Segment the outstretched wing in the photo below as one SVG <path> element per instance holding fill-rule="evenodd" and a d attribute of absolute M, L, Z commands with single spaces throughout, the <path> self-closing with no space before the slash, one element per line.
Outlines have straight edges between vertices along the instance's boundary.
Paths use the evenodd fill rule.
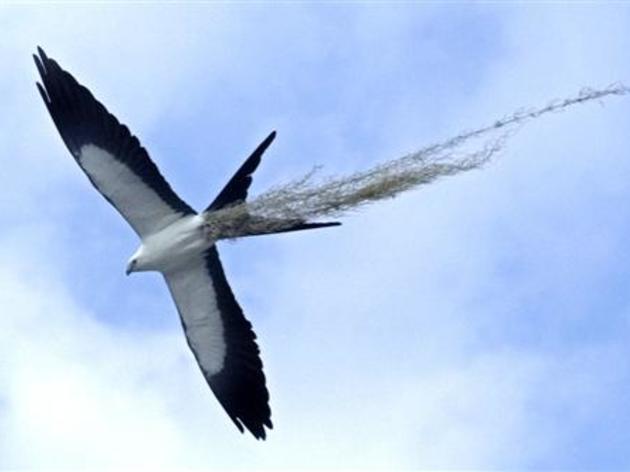
<path fill-rule="evenodd" d="M 242 433 L 246 427 L 257 439 L 266 438 L 265 427 L 272 428 L 269 398 L 255 334 L 250 323 L 245 317 L 228 284 L 215 245 L 208 250 L 206 255 L 182 268 L 164 274 L 168 286 L 177 307 L 188 344 L 194 355 L 209 386 L 229 416 Z"/>
<path fill-rule="evenodd" d="M 42 49 L 38 48 L 39 56 L 33 56 L 43 84 L 37 83 L 39 91 L 64 142 L 79 165 L 99 192 L 115 207 L 141 238 L 162 229 L 181 217 L 195 212 L 175 194 L 136 137 L 97 101 L 88 89 L 77 82 L 73 76 L 64 70 L 52 59 L 48 58 Z"/>

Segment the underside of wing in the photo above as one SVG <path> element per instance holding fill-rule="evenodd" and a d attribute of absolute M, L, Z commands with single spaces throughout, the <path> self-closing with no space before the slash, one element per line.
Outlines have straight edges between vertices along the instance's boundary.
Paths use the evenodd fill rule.
<path fill-rule="evenodd" d="M 212 246 L 204 257 L 172 272 L 163 274 L 177 307 L 188 343 L 211 389 L 231 419 L 242 433 L 246 427 L 258 440 L 266 437 L 266 428 L 272 428 L 269 398 L 260 353 L 251 324 L 245 317 L 228 284 L 215 246 Z"/>
<path fill-rule="evenodd" d="M 36 85 L 65 144 L 97 190 L 116 208 L 141 237 L 160 230 L 185 215 L 194 214 L 194 210 L 179 198 L 163 177 L 137 138 L 122 124 L 83 86 L 69 73 L 62 69 L 55 60 L 48 58 L 42 49 L 38 48 L 39 56 L 33 56 L 42 81 Z"/>

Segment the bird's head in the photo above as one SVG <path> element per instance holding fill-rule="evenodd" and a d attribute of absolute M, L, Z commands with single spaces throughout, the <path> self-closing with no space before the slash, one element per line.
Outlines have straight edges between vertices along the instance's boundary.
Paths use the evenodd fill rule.
<path fill-rule="evenodd" d="M 133 272 L 142 270 L 143 264 L 143 247 L 141 246 L 131 257 L 128 262 L 125 273 L 128 275 Z"/>

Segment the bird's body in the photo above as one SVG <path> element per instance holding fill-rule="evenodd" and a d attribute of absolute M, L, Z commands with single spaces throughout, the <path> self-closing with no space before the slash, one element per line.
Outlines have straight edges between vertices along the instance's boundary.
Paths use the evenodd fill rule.
<path fill-rule="evenodd" d="M 241 432 L 246 428 L 258 439 L 267 437 L 265 428 L 272 428 L 269 398 L 255 333 L 234 296 L 225 276 L 215 243 L 223 236 L 211 230 L 208 214 L 245 201 L 252 178 L 264 152 L 276 136 L 274 131 L 258 146 L 205 210 L 199 214 L 178 197 L 163 177 L 135 136 L 122 124 L 83 86 L 38 47 L 39 56 L 33 56 L 43 84 L 36 85 L 65 144 L 93 185 L 124 218 L 140 237 L 142 243 L 127 265 L 127 273 L 141 271 L 158 271 L 163 275 L 178 311 L 188 344 L 209 386 L 224 409 Z M 233 237 L 317 228 L 339 223 L 312 223 L 294 218 L 281 221 L 276 231 L 258 231 L 254 226 L 223 237 Z M 246 220 L 251 217 L 246 213 L 240 217 Z"/>
<path fill-rule="evenodd" d="M 175 271 L 182 266 L 186 266 L 190 260 L 198 258 L 207 252 L 207 251 L 215 242 L 209 239 L 205 230 L 206 225 L 203 216 L 196 214 L 182 217 L 164 228 L 143 238 L 140 246 L 130 259 L 128 267 L 133 269 L 128 272 L 151 271 L 157 271 L 165 273 Z"/>

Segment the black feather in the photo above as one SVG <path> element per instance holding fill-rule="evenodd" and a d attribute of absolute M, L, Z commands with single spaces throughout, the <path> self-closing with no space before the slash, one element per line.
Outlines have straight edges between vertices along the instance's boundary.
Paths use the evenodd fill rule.
<path fill-rule="evenodd" d="M 252 175 L 259 165 L 263 154 L 276 137 L 276 131 L 272 131 L 244 162 L 210 205 L 204 211 L 209 211 L 218 210 L 226 206 L 243 202 L 247 199 L 248 190 L 252 182 Z"/>
<path fill-rule="evenodd" d="M 119 122 L 91 93 L 87 88 L 78 83 L 72 75 L 61 68 L 55 60 L 48 58 L 43 50 L 38 46 L 38 56 L 34 54 L 34 60 L 42 82 L 37 84 L 41 96 L 65 144 L 75 159 L 79 158 L 82 146 L 92 144 L 107 151 L 136 174 L 141 180 L 155 191 L 164 202 L 174 210 L 184 215 L 195 214 L 194 210 L 177 196 L 160 172 L 136 137 L 132 135 L 127 127 Z"/>
<path fill-rule="evenodd" d="M 258 439 L 265 439 L 266 435 L 265 427 L 272 429 L 271 415 L 268 392 L 259 350 L 251 323 L 246 319 L 231 290 L 221 264 L 216 246 L 208 250 L 206 257 L 206 265 L 212 280 L 223 325 L 227 348 L 223 369 L 218 373 L 207 377 L 207 381 L 218 400 L 239 430 L 243 433 L 243 425 Z"/>

